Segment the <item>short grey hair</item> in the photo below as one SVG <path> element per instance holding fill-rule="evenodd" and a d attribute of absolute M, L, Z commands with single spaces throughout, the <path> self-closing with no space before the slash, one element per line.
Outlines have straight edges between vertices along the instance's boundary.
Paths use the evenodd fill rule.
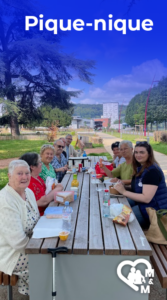
<path fill-rule="evenodd" d="M 120 149 L 121 145 L 125 144 L 129 146 L 128 147 L 133 149 L 133 145 L 131 141 L 127 140 L 124 140 L 120 142 L 119 147 Z"/>
<path fill-rule="evenodd" d="M 57 145 L 57 142 L 60 141 L 63 143 L 64 142 L 60 139 L 58 139 L 54 141 L 53 146 Z"/>
<path fill-rule="evenodd" d="M 72 135 L 71 134 L 67 134 L 66 137 L 67 139 L 67 137 L 71 137 L 72 139 Z"/>
<path fill-rule="evenodd" d="M 53 146 L 49 144 L 45 144 L 41 147 L 40 151 L 40 155 L 42 155 L 45 150 L 48 149 L 52 149 L 52 150 L 54 153 L 55 155 L 55 150 Z"/>
<path fill-rule="evenodd" d="M 14 160 L 9 163 L 8 172 L 11 176 L 12 175 L 14 170 L 16 169 L 14 168 L 21 167 L 27 167 L 29 171 L 30 169 L 30 168 L 27 162 L 23 160 Z"/>

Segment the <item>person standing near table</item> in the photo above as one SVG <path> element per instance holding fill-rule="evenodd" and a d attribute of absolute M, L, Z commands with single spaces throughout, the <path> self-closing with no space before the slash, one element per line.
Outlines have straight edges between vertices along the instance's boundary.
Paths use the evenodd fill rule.
<path fill-rule="evenodd" d="M 121 183 L 117 183 L 117 184 L 114 188 L 123 195 L 128 198 L 128 200 L 139 223 L 144 228 L 149 226 L 149 218 L 146 209 L 147 207 L 151 207 L 156 210 L 163 209 L 167 209 L 167 189 L 164 175 L 162 170 L 159 166 L 154 157 L 153 150 L 151 146 L 146 141 L 142 142 L 137 142 L 134 150 L 133 161 L 133 175 L 131 187 L 133 192 L 126 191 L 124 187 Z"/>
<path fill-rule="evenodd" d="M 59 139 L 54 142 L 55 155 L 52 161 L 51 162 L 52 167 L 53 167 L 56 174 L 56 177 L 59 183 L 61 182 L 68 169 L 68 167 L 67 163 L 68 163 L 67 159 L 62 153 L 62 152 L 64 148 L 64 142 Z"/>
<path fill-rule="evenodd" d="M 71 144 L 72 140 L 72 135 L 68 134 L 66 137 L 66 146 L 65 150 L 67 154 L 67 161 L 71 155 L 73 157 L 78 157 L 82 156 L 82 155 L 84 151 L 84 144 L 81 140 L 79 144 L 80 150 L 78 153 Z"/>

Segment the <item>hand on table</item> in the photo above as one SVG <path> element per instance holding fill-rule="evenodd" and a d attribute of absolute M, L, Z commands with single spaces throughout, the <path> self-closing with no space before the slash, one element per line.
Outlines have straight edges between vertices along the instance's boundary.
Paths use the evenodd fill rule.
<path fill-rule="evenodd" d="M 114 189 L 116 189 L 120 194 L 124 194 L 125 190 L 126 191 L 124 187 L 124 186 L 121 181 L 117 181 L 117 183 L 114 187 Z"/>
<path fill-rule="evenodd" d="M 119 181 L 119 179 L 117 178 L 112 178 L 110 181 L 110 182 L 115 183 Z"/>

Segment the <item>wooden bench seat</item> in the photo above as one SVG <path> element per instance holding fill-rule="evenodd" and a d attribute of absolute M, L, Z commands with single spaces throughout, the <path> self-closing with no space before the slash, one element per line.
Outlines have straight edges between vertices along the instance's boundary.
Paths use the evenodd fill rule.
<path fill-rule="evenodd" d="M 154 270 L 155 270 L 160 282 L 161 286 L 166 289 L 167 287 L 167 246 L 163 245 L 159 245 L 151 243 L 150 244 L 150 245 L 152 249 L 152 256 L 150 257 L 152 265 L 153 265 Z"/>
<path fill-rule="evenodd" d="M 12 292 L 12 287 L 15 286 L 18 280 L 18 276 L 16 275 L 11 275 L 11 276 L 0 271 L 0 285 L 8 286 L 7 287 L 7 295 L 8 293 L 7 298 L 8 300 L 12 300 L 13 299 Z"/>

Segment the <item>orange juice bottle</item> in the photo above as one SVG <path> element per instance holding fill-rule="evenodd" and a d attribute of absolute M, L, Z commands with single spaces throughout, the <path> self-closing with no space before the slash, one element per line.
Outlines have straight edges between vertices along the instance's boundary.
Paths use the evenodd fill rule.
<path fill-rule="evenodd" d="M 77 187 L 78 189 L 77 196 L 79 196 L 79 181 L 77 179 L 77 174 L 73 174 L 73 179 L 71 183 L 71 187 Z"/>

